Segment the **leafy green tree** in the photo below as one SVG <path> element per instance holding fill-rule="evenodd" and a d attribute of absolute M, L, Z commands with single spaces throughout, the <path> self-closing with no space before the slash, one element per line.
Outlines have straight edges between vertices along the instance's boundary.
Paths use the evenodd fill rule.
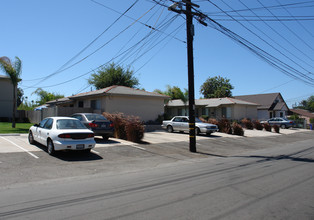
<path fill-rule="evenodd" d="M 137 88 L 139 84 L 139 80 L 133 75 L 134 73 L 133 71 L 129 69 L 125 69 L 122 67 L 113 63 L 101 68 L 97 73 L 92 74 L 90 79 L 88 81 L 89 84 L 93 85 L 97 88 L 95 89 L 100 89 L 108 87 L 114 85 L 127 86 L 125 87 Z"/>
<path fill-rule="evenodd" d="M 21 80 L 20 77 L 22 70 L 22 61 L 17 57 L 15 57 L 15 62 L 12 63 L 10 59 L 9 58 L 4 56 L 5 57 L 0 57 L 0 69 L 2 69 L 9 77 L 13 85 L 13 103 L 12 122 L 12 128 L 15 128 L 15 124 L 16 124 L 15 120 L 17 107 L 17 88 L 18 84 Z"/>
<path fill-rule="evenodd" d="M 154 90 L 154 92 L 161 94 L 162 94 L 166 95 L 170 97 L 170 100 L 179 99 L 181 99 L 185 104 L 188 100 L 188 92 L 186 88 L 184 92 L 178 87 L 176 86 L 171 87 L 170 85 L 167 85 L 167 87 L 166 91 L 162 91 L 158 89 Z"/>
<path fill-rule="evenodd" d="M 300 105 L 296 107 L 299 108 L 307 110 L 311 112 L 314 112 L 314 96 L 310 96 L 307 100 L 303 100 L 298 104 Z"/>
<path fill-rule="evenodd" d="M 62 98 L 65 96 L 63 95 L 52 93 L 50 93 L 40 88 L 37 89 L 37 90 L 32 93 L 33 94 L 35 94 L 39 96 L 39 100 L 37 101 L 36 102 L 37 105 L 42 105 L 49 101 L 50 101 Z"/>
<path fill-rule="evenodd" d="M 19 107 L 23 102 L 24 91 L 20 88 L 17 88 L 17 107 Z"/>
<path fill-rule="evenodd" d="M 204 98 L 215 98 L 232 97 L 232 93 L 231 90 L 235 88 L 230 84 L 230 80 L 229 79 L 218 76 L 214 76 L 216 77 L 210 77 L 204 82 L 200 88 L 200 91 Z"/>

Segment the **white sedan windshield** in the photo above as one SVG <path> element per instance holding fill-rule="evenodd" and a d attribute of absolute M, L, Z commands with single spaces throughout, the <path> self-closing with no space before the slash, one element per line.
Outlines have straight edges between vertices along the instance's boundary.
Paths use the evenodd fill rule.
<path fill-rule="evenodd" d="M 86 128 L 81 122 L 77 120 L 65 119 L 60 119 L 56 121 L 58 122 L 57 123 L 56 125 L 57 129 L 86 129 Z"/>

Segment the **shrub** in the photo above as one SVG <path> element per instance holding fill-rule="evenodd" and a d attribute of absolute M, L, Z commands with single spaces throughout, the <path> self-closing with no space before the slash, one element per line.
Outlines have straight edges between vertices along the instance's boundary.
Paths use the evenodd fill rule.
<path fill-rule="evenodd" d="M 240 126 L 237 122 L 233 122 L 232 125 L 233 134 L 235 135 L 244 136 L 244 131 L 241 125 Z"/>
<path fill-rule="evenodd" d="M 207 122 L 218 126 L 219 124 L 219 123 L 216 119 L 212 118 L 209 118 Z"/>
<path fill-rule="evenodd" d="M 123 113 L 120 113 L 112 114 L 104 112 L 103 115 L 108 119 L 113 122 L 114 126 L 114 137 L 117 138 L 122 139 L 126 139 L 126 135 L 125 128 L 127 122 L 126 118 Z"/>
<path fill-rule="evenodd" d="M 143 123 L 138 119 L 140 118 L 133 116 L 131 116 L 127 118 L 127 122 L 125 127 L 126 137 L 128 141 L 130 141 L 134 142 L 139 143 L 144 136 L 144 127 Z"/>
<path fill-rule="evenodd" d="M 269 123 L 264 123 L 263 125 L 266 131 L 272 132 L 271 131 L 271 127 Z"/>
<path fill-rule="evenodd" d="M 122 113 L 111 114 L 109 113 L 104 112 L 103 115 L 108 119 L 112 121 L 114 125 L 114 137 L 121 139 L 128 140 L 134 142 L 140 142 L 144 135 L 144 124 L 140 121 L 138 117 L 132 116 L 126 116 Z"/>
<path fill-rule="evenodd" d="M 310 118 L 310 123 L 313 124 L 314 124 L 314 118 Z"/>
<path fill-rule="evenodd" d="M 280 129 L 281 128 L 277 125 L 273 125 L 273 128 L 276 133 L 279 133 Z"/>
<path fill-rule="evenodd" d="M 232 134 L 232 130 L 231 125 L 228 119 L 221 119 L 221 121 L 220 119 L 218 123 L 219 131 L 221 132 L 229 134 Z"/>
<path fill-rule="evenodd" d="M 241 122 L 246 129 L 253 130 L 254 127 L 253 124 L 250 119 L 245 118 L 241 120 Z"/>
<path fill-rule="evenodd" d="M 253 121 L 254 128 L 258 130 L 263 130 L 263 126 L 258 120 L 254 120 L 256 121 Z"/>
<path fill-rule="evenodd" d="M 203 118 L 206 122 L 207 121 L 209 120 L 209 116 L 207 115 L 203 115 L 199 118 Z"/>

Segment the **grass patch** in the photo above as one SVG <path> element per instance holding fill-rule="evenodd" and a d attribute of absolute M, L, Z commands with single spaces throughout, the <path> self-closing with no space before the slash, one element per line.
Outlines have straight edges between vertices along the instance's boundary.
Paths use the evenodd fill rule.
<path fill-rule="evenodd" d="M 16 128 L 12 128 L 12 123 L 10 122 L 0 122 L 0 134 L 17 133 L 28 133 L 29 128 L 34 124 L 28 123 L 16 123 Z"/>

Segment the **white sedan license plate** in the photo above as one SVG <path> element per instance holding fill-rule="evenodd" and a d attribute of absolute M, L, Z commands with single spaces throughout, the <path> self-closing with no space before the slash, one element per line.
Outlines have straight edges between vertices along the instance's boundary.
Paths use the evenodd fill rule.
<path fill-rule="evenodd" d="M 84 149 L 84 144 L 78 144 L 77 146 L 76 144 L 76 149 L 79 150 Z"/>

